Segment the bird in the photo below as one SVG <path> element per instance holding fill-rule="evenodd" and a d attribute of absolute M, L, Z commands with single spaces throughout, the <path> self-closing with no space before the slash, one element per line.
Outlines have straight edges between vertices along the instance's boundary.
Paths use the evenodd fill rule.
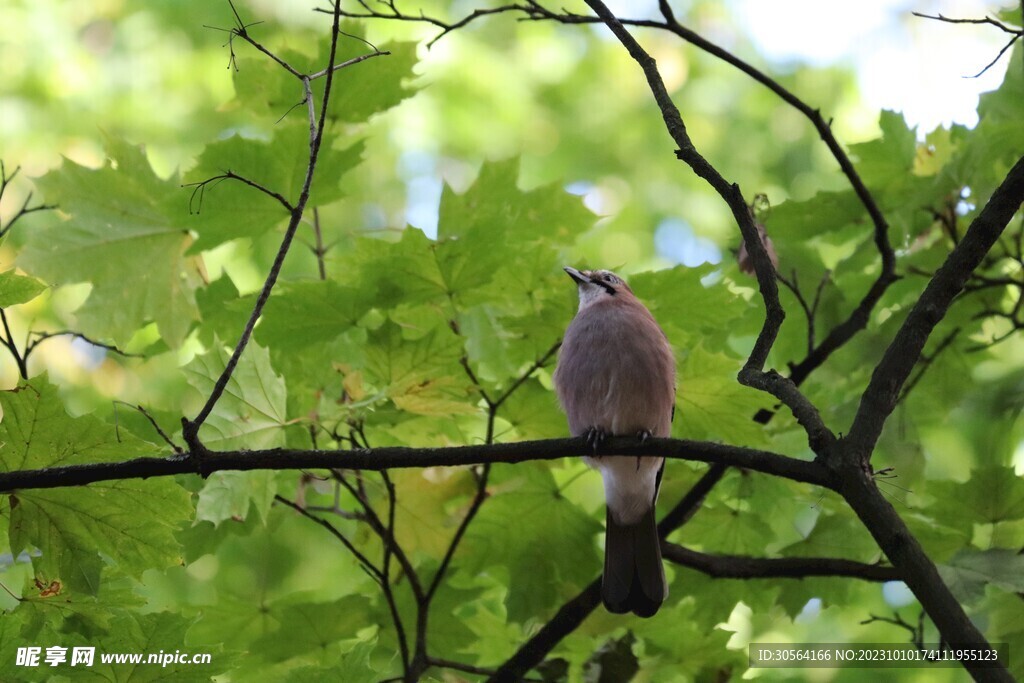
<path fill-rule="evenodd" d="M 579 307 L 563 338 L 553 382 L 572 435 L 585 438 L 596 454 L 583 459 L 602 474 L 607 507 L 604 570 L 601 588 L 602 601 L 608 611 L 620 614 L 631 612 L 639 617 L 653 617 L 667 597 L 668 589 L 663 568 L 655 514 L 655 505 L 664 467 L 663 457 L 646 456 L 633 458 L 597 456 L 597 451 L 606 436 L 669 437 L 674 413 L 676 386 L 675 358 L 668 339 L 651 314 L 622 278 L 607 270 L 580 270 L 565 266 L 564 271 L 577 283 Z"/>

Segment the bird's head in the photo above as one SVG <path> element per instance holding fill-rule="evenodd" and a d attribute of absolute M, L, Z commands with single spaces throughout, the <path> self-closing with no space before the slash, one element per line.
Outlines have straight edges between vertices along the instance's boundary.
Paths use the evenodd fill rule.
<path fill-rule="evenodd" d="M 567 266 L 563 270 L 577 283 L 580 303 L 580 310 L 607 297 L 625 296 L 633 296 L 630 288 L 620 277 L 608 270 L 589 270 L 581 271 Z"/>

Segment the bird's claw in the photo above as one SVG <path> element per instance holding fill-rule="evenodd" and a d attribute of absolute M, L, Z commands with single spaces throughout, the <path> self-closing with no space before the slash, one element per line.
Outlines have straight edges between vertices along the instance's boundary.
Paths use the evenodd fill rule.
<path fill-rule="evenodd" d="M 584 437 L 587 444 L 595 455 L 604 442 L 608 435 L 601 429 L 596 427 L 592 427 L 586 431 Z"/>

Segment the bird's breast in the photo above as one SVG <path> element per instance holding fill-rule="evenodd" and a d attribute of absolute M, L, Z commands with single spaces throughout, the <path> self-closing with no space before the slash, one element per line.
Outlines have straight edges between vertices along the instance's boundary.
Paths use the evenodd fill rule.
<path fill-rule="evenodd" d="M 634 311 L 620 307 L 594 311 L 592 307 L 579 313 L 567 331 L 555 377 L 559 397 L 569 419 L 570 430 L 577 435 L 595 426 L 613 434 L 632 434 L 645 430 L 657 436 L 668 436 L 674 397 L 675 369 L 671 350 L 663 334 L 646 310 Z"/>

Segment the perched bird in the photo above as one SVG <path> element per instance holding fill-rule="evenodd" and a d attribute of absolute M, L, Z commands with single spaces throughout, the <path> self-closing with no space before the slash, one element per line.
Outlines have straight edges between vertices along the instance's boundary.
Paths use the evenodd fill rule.
<path fill-rule="evenodd" d="M 595 450 L 607 435 L 633 435 L 641 438 L 669 436 L 675 401 L 675 360 L 668 340 L 656 321 L 623 280 L 607 270 L 581 271 L 568 267 L 563 268 L 578 285 L 579 308 L 564 337 L 553 382 L 573 436 L 585 436 Z M 607 504 L 605 561 L 601 595 L 607 610 L 616 613 L 632 612 L 641 617 L 653 616 L 668 595 L 655 518 L 655 504 L 663 470 L 664 457 L 636 457 L 585 457 L 586 463 L 602 473 Z"/>

